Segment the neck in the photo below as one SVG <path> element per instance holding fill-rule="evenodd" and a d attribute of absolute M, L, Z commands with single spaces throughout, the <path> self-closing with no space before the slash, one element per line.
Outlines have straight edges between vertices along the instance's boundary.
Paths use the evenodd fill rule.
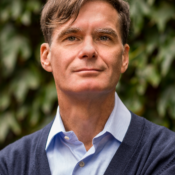
<path fill-rule="evenodd" d="M 66 131 L 74 131 L 79 140 L 80 141 L 84 143 L 86 150 L 88 150 L 92 145 L 92 140 L 98 133 L 102 131 L 113 109 L 114 105 L 115 96 L 115 92 L 112 92 L 108 94 L 96 94 L 92 96 L 88 95 L 86 97 L 82 97 L 80 94 L 77 99 L 75 96 L 68 95 L 62 93 L 58 94 L 59 98 L 59 102 L 60 114 Z"/>

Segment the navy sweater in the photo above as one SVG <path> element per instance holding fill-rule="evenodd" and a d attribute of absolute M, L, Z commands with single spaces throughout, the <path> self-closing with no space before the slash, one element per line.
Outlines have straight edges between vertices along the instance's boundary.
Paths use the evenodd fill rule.
<path fill-rule="evenodd" d="M 108 167 L 104 175 L 175 175 L 175 133 L 163 127 L 154 124 L 141 117 L 132 114 L 131 122 L 128 130 L 123 141 L 115 154 Z M 26 136 L 12 144 L 8 146 L 4 149 L 0 151 L 0 175 L 51 175 L 49 166 L 45 150 L 45 147 L 47 139 L 52 123 L 51 123 L 44 128 L 28 136 Z"/>

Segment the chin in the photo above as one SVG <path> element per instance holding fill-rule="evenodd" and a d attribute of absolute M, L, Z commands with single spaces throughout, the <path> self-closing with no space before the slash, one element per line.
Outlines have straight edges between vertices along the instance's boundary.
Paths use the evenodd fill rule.
<path fill-rule="evenodd" d="M 74 92 L 88 94 L 92 94 L 97 93 L 95 94 L 102 93 L 109 91 L 109 87 L 103 86 L 98 85 L 100 84 L 86 84 L 88 85 L 83 85 L 79 86 L 76 88 L 74 88 Z"/>
<path fill-rule="evenodd" d="M 104 94 L 112 92 L 110 91 L 115 91 L 115 85 L 110 84 L 104 81 L 102 82 L 103 81 L 98 82 L 97 80 L 95 81 L 78 81 L 73 83 L 71 82 L 72 83 L 67 83 L 60 87 L 59 89 L 64 93 L 75 95 L 78 94 L 84 95 L 82 94 Z"/>

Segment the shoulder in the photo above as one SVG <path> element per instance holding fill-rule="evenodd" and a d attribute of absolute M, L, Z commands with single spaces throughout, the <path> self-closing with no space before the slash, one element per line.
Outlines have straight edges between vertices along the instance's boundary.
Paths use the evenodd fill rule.
<path fill-rule="evenodd" d="M 42 131 L 43 130 L 40 130 L 36 132 L 29 135 L 25 136 L 11 144 L 6 147 L 0 151 L 0 156 L 1 158 L 3 154 L 6 154 L 6 156 L 16 154 L 20 151 L 24 151 L 28 152 L 27 150 L 31 148 L 31 147 L 34 148 L 36 147 L 36 145 L 38 138 L 39 138 Z"/>
<path fill-rule="evenodd" d="M 135 114 L 131 114 L 134 119 L 136 124 L 135 127 L 135 132 L 140 132 L 137 142 L 136 144 L 135 142 L 135 151 L 134 151 L 132 160 L 139 164 L 140 168 L 140 173 L 141 175 L 143 171 L 146 174 L 160 174 L 168 169 L 168 167 L 173 166 L 175 165 L 175 136 L 175 132 L 172 131 L 162 126 L 157 125 L 141 117 L 135 115 Z M 141 129 L 137 130 L 137 127 Z"/>
<path fill-rule="evenodd" d="M 138 135 L 144 140 L 142 140 L 143 142 L 148 144 L 153 142 L 155 144 L 162 142 L 161 146 L 165 144 L 163 143 L 170 144 L 175 142 L 175 132 L 174 132 L 163 126 L 161 126 L 151 122 L 144 118 L 132 113 L 132 118 L 131 125 L 134 125 L 130 128 L 132 128 L 136 134 L 138 131 L 138 130 L 142 132 L 139 134 Z M 143 139 L 146 138 L 146 140 Z"/>
<path fill-rule="evenodd" d="M 160 126 L 149 121 L 145 119 L 142 120 L 144 120 L 143 143 L 147 144 L 148 145 L 152 145 L 152 149 L 155 148 L 156 148 L 156 150 L 162 149 L 160 150 L 162 151 L 168 150 L 166 149 L 169 147 L 173 148 L 170 150 L 175 150 L 174 148 L 175 140 L 175 132 L 174 132 L 163 126 Z M 157 147 L 154 147 L 155 146 Z"/>
<path fill-rule="evenodd" d="M 0 152 L 0 173 L 2 173 L 2 175 L 11 174 L 22 174 L 21 172 L 32 168 L 35 161 L 35 154 L 38 152 L 37 149 L 40 143 L 43 142 L 43 149 L 46 142 L 49 130 L 50 130 L 51 124 L 49 124 L 44 128 L 32 134 L 28 135 L 9 145 L 2 150 Z M 25 174 L 28 174 L 24 172 L 22 172 Z"/>

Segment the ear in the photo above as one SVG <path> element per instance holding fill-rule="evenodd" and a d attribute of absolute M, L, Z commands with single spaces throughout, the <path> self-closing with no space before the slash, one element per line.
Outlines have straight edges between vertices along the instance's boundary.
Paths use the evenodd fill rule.
<path fill-rule="evenodd" d="M 50 56 L 51 58 L 50 52 L 50 48 L 48 43 L 43 43 L 40 48 L 40 61 L 42 66 L 46 71 L 51 72 L 52 72 L 51 60 Z"/>
<path fill-rule="evenodd" d="M 123 73 L 127 70 L 129 63 L 129 52 L 130 48 L 128 44 L 125 44 L 124 47 L 123 55 L 122 56 L 122 60 L 121 73 Z"/>

